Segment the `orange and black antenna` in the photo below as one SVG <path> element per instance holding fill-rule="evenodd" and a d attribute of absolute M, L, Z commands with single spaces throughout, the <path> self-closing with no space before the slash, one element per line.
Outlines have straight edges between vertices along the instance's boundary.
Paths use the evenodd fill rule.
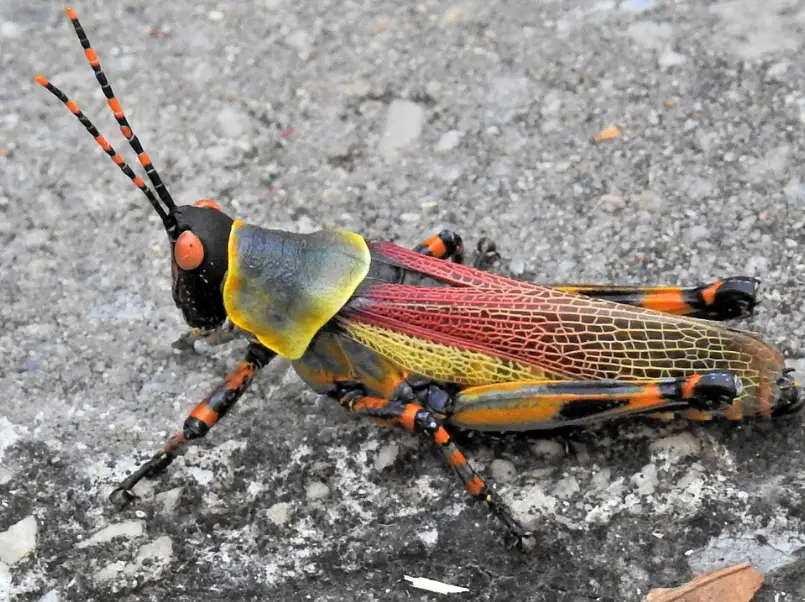
<path fill-rule="evenodd" d="M 176 205 L 127 120 L 122 108 L 104 74 L 99 61 L 74 11 L 70 8 L 66 8 L 66 12 L 74 27 L 90 64 L 102 89 L 110 107 L 120 127 L 121 132 L 137 155 L 139 161 L 151 181 L 158 196 L 165 206 L 163 207 L 141 177 L 137 176 L 85 115 L 80 110 L 77 105 L 60 90 L 41 75 L 36 77 L 36 81 L 47 89 L 63 102 L 67 107 L 79 120 L 96 141 L 120 168 L 145 195 L 162 220 L 172 240 L 178 236 L 176 221 L 173 215 Z"/>

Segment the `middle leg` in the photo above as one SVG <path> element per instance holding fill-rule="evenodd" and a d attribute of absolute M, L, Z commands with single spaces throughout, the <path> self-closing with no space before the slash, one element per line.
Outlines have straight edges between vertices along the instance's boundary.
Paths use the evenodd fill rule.
<path fill-rule="evenodd" d="M 473 469 L 462 452 L 453 441 L 432 410 L 422 404 L 407 383 L 402 383 L 391 400 L 367 396 L 359 386 L 351 390 L 343 391 L 337 396 L 340 404 L 351 412 L 364 417 L 400 426 L 413 433 L 423 435 L 434 442 L 473 498 L 486 506 L 488 510 L 502 522 L 519 547 L 524 550 L 531 550 L 535 544 L 534 536 L 525 529 L 513 515 L 508 506 Z M 433 386 L 424 388 L 426 398 L 433 395 L 445 401 L 449 398 L 445 392 Z"/>
<path fill-rule="evenodd" d="M 418 253 L 425 255 L 455 262 L 461 264 L 464 262 L 464 246 L 461 237 L 455 232 L 448 230 L 444 230 L 415 246 L 413 250 Z"/>
<path fill-rule="evenodd" d="M 438 234 L 431 237 L 414 247 L 414 251 L 430 256 L 452 261 L 463 265 L 465 258 L 465 254 L 462 238 L 456 233 L 449 230 L 443 230 Z M 473 267 L 480 270 L 486 270 L 500 258 L 495 242 L 487 237 L 483 237 L 478 241 L 476 253 L 473 263 Z"/>

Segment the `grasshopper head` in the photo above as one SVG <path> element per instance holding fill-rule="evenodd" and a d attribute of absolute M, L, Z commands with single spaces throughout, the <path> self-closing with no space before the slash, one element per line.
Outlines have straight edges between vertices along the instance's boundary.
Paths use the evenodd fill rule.
<path fill-rule="evenodd" d="M 226 318 L 222 293 L 222 287 L 228 264 L 228 246 L 230 231 L 233 222 L 232 218 L 225 214 L 217 203 L 207 200 L 202 200 L 190 205 L 177 206 L 170 214 L 175 220 L 175 234 L 168 230 L 172 253 L 173 299 L 182 312 L 187 323 L 194 328 L 211 328 L 222 324 Z"/>

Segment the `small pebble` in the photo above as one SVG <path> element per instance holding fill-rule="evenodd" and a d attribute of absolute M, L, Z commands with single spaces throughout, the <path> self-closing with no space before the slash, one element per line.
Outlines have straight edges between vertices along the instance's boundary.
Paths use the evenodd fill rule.
<path fill-rule="evenodd" d="M 517 473 L 514 464 L 508 460 L 496 459 L 490 464 L 490 474 L 494 481 L 500 483 L 507 483 L 513 481 L 516 477 Z"/>
<path fill-rule="evenodd" d="M 445 27 L 451 25 L 457 22 L 461 14 L 461 9 L 457 6 L 452 6 L 447 9 L 443 14 L 440 20 L 440 26 Z"/>
<path fill-rule="evenodd" d="M 633 200 L 638 208 L 648 211 L 655 211 L 661 208 L 662 204 L 662 198 L 657 193 L 650 190 L 645 190 L 635 196 Z"/>
<path fill-rule="evenodd" d="M 656 0 L 624 0 L 624 2 L 619 6 L 623 9 L 632 11 L 637 12 L 641 12 L 649 9 L 654 5 Z"/>
<path fill-rule="evenodd" d="M 673 33 L 671 25 L 667 23 L 658 23 L 651 21 L 639 21 L 629 26 L 626 31 L 627 35 L 640 45 L 648 49 L 660 49 L 664 47 L 671 38 Z"/>
<path fill-rule="evenodd" d="M 163 512 L 168 513 L 172 511 L 176 507 L 182 491 L 182 487 L 178 487 L 155 495 L 155 502 L 161 505 Z"/>
<path fill-rule="evenodd" d="M 266 512 L 267 517 L 269 521 L 278 526 L 282 526 L 288 522 L 290 518 L 292 510 L 291 504 L 284 502 L 279 502 L 270 507 Z"/>
<path fill-rule="evenodd" d="M 523 274 L 525 270 L 525 261 L 523 256 L 519 254 L 515 254 L 512 258 L 509 265 L 509 269 L 513 276 L 519 276 Z"/>
<path fill-rule="evenodd" d="M 610 484 L 610 479 L 611 473 L 610 469 L 603 469 L 594 473 L 591 479 L 591 483 L 594 488 L 600 490 L 604 490 L 608 488 Z"/>
<path fill-rule="evenodd" d="M 659 482 L 657 474 L 657 466 L 652 463 L 647 465 L 638 473 L 632 476 L 631 480 L 637 487 L 637 492 L 641 495 L 648 496 L 654 493 Z"/>
<path fill-rule="evenodd" d="M 598 205 L 604 211 L 611 213 L 624 208 L 626 205 L 626 201 L 622 196 L 613 194 L 604 194 L 599 198 Z"/>
<path fill-rule="evenodd" d="M 659 67 L 664 70 L 687 63 L 687 58 L 681 54 L 670 50 L 661 54 L 658 58 Z"/>
<path fill-rule="evenodd" d="M 561 499 L 567 498 L 580 491 L 580 486 L 576 478 L 571 476 L 567 476 L 559 481 L 554 488 L 553 493 L 554 496 Z"/>
<path fill-rule="evenodd" d="M 146 563 L 151 574 L 158 574 L 161 570 L 169 564 L 173 554 L 172 540 L 167 536 L 162 536 L 151 543 L 143 545 L 139 550 L 135 559 L 138 568 L 142 568 Z"/>
<path fill-rule="evenodd" d="M 0 38 L 9 39 L 9 40 L 18 39 L 22 37 L 23 31 L 20 25 L 12 21 L 5 21 L 0 24 Z"/>
<path fill-rule="evenodd" d="M 705 225 L 693 225 L 684 232 L 683 237 L 686 243 L 690 244 L 710 237 L 710 231 Z"/>
<path fill-rule="evenodd" d="M 49 591 L 41 598 L 40 598 L 39 602 L 60 602 L 60 598 L 58 590 L 54 589 Z"/>
<path fill-rule="evenodd" d="M 550 90 L 545 96 L 542 101 L 541 112 L 542 116 L 552 116 L 558 114 L 562 106 L 562 100 L 560 94 L 557 90 Z"/>
<path fill-rule="evenodd" d="M 438 541 L 438 537 L 439 535 L 438 530 L 434 529 L 422 531 L 417 532 L 417 537 L 424 543 L 427 548 L 431 548 L 435 547 Z"/>
<path fill-rule="evenodd" d="M 229 138 L 237 138 L 245 136 L 251 131 L 251 119 L 248 114 L 231 105 L 227 105 L 218 113 L 217 120 L 217 130 L 223 136 Z"/>
<path fill-rule="evenodd" d="M 450 130 L 442 135 L 435 146 L 435 150 L 438 152 L 446 152 L 453 149 L 459 145 L 462 136 L 461 132 L 454 130 Z"/>
<path fill-rule="evenodd" d="M 122 537 L 129 538 L 134 538 L 142 536 L 144 531 L 144 521 L 125 521 L 127 522 L 116 523 L 111 525 L 96 532 L 88 539 L 79 542 L 74 546 L 78 549 L 83 549 L 95 545 L 108 542 L 113 539 Z"/>
<path fill-rule="evenodd" d="M 324 191 L 322 198 L 323 201 L 328 204 L 337 204 L 342 202 L 343 196 L 339 190 L 334 188 L 329 188 Z"/>
<path fill-rule="evenodd" d="M 394 100 L 388 109 L 384 131 L 378 146 L 378 153 L 387 160 L 395 159 L 399 154 L 401 150 L 411 145 L 420 137 L 422 128 L 424 124 L 425 112 L 421 105 L 407 100 Z"/>
<path fill-rule="evenodd" d="M 394 443 L 383 446 L 378 452 L 374 461 L 374 466 L 376 470 L 381 471 L 394 463 L 399 453 L 399 446 Z"/>
<path fill-rule="evenodd" d="M 789 63 L 782 61 L 774 64 L 770 66 L 766 73 L 766 80 L 778 80 L 789 71 Z"/>
<path fill-rule="evenodd" d="M 316 482 L 309 485 L 306 490 L 306 496 L 310 501 L 314 501 L 328 497 L 330 493 L 330 488 L 325 484 L 320 482 Z"/>
<path fill-rule="evenodd" d="M 558 459 L 565 456 L 565 449 L 563 445 L 557 441 L 545 439 L 547 440 L 539 440 L 531 445 L 531 450 L 536 456 L 551 460 Z"/>
<path fill-rule="evenodd" d="M 700 442 L 690 433 L 685 432 L 679 434 L 661 438 L 654 441 L 649 445 L 649 449 L 652 454 L 662 454 L 667 456 L 669 460 L 673 461 L 678 460 L 687 456 L 697 456 L 700 452 Z"/>
<path fill-rule="evenodd" d="M 309 58 L 313 44 L 313 39 L 306 31 L 300 30 L 291 34 L 284 39 L 287 45 L 297 50 L 298 56 L 303 60 Z"/>

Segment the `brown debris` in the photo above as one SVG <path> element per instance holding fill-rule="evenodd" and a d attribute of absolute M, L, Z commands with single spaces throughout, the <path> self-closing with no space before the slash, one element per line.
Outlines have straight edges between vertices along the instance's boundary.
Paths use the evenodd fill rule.
<path fill-rule="evenodd" d="M 603 129 L 597 134 L 593 138 L 594 142 L 598 143 L 616 138 L 622 135 L 622 132 L 620 128 L 616 126 L 610 126 Z"/>
<path fill-rule="evenodd" d="M 763 575 L 747 563 L 742 563 L 698 576 L 682 586 L 675 588 L 652 589 L 642 602 L 750 602 L 764 581 Z"/>

